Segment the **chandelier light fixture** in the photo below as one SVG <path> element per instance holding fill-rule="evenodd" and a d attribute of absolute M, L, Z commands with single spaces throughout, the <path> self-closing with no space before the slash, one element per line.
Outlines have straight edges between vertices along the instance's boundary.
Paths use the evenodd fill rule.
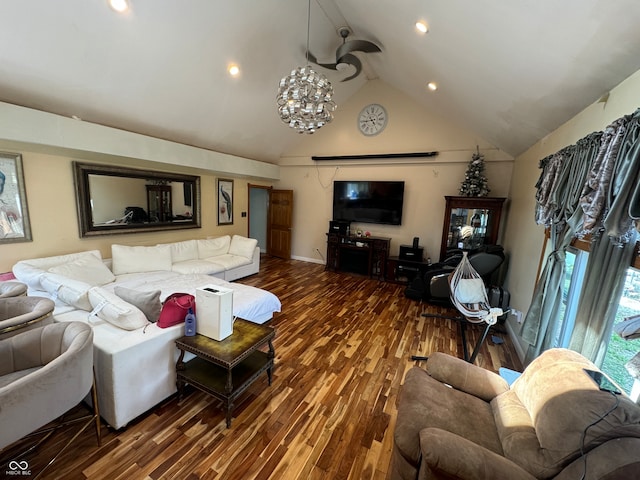
<path fill-rule="evenodd" d="M 323 75 L 313 70 L 309 65 L 309 41 L 311 0 L 308 1 L 308 9 L 307 42 L 306 54 L 307 66 L 299 67 L 291 71 L 291 73 L 280 80 L 278 92 L 276 99 L 278 113 L 282 121 L 298 132 L 311 134 L 333 120 L 333 112 L 337 106 L 332 100 L 333 88 L 328 79 Z"/>

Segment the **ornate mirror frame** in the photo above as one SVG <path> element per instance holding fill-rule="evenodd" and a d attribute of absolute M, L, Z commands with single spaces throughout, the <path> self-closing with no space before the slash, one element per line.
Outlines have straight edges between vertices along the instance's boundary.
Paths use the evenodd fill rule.
<path fill-rule="evenodd" d="M 200 177 L 175 173 L 129 168 L 117 166 L 94 164 L 89 164 L 73 161 L 73 166 L 79 229 L 81 237 L 182 229 L 201 228 L 201 204 Z M 132 205 L 142 216 L 135 218 L 125 201 L 125 207 L 119 210 L 120 214 L 107 221 L 95 222 L 93 216 L 96 203 L 110 203 L 109 199 L 100 200 L 92 197 L 90 177 L 95 179 L 102 176 L 123 179 L 123 183 L 142 179 L 140 186 L 147 187 L 143 193 L 138 192 L 137 197 L 143 196 L 146 200 L 144 204 Z M 184 202 L 187 206 L 190 198 L 189 212 L 174 216 L 171 206 L 168 221 L 164 216 L 162 221 L 150 214 L 148 206 L 150 191 L 154 190 L 161 186 L 165 189 L 173 188 L 176 183 L 181 183 L 184 194 Z"/>

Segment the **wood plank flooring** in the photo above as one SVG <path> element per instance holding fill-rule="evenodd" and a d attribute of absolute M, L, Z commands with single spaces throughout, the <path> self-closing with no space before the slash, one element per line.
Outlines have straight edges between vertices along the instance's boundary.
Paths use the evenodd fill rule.
<path fill-rule="evenodd" d="M 282 310 L 270 323 L 276 330 L 276 363 L 272 385 L 268 387 L 266 374 L 254 383 L 238 402 L 230 430 L 225 427 L 225 415 L 219 402 L 193 388 L 180 403 L 175 395 L 118 432 L 104 426 L 102 447 L 97 447 L 94 431 L 88 428 L 76 442 L 48 471 L 45 478 L 74 480 L 193 479 L 386 479 L 389 466 L 396 415 L 396 401 L 405 372 L 415 364 L 409 357 L 413 354 L 426 355 L 437 350 L 462 357 L 459 327 L 455 321 L 420 316 L 424 312 L 451 314 L 456 312 L 404 298 L 404 286 L 352 275 L 326 272 L 322 265 L 263 257 L 260 273 L 239 282 L 273 291 L 282 301 Z M 493 344 L 491 337 L 484 343 L 476 363 L 495 372 L 501 366 L 519 370 L 521 366 L 507 334 L 492 332 L 505 343 Z M 54 447 L 71 434 L 61 431 L 36 453 L 26 457 L 34 475 L 45 465 Z M 469 342 L 475 341 L 480 330 L 474 326 L 469 328 Z M 7 467 L 5 462 L 0 469 L 4 473 Z"/>

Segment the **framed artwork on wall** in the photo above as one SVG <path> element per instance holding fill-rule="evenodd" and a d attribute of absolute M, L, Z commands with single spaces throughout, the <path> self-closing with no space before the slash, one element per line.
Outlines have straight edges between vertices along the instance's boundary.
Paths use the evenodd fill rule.
<path fill-rule="evenodd" d="M 0 244 L 7 243 L 27 242 L 32 240 L 26 198 L 24 178 L 22 166 L 22 159 L 20 154 L 0 152 Z"/>
<path fill-rule="evenodd" d="M 217 195 L 218 201 L 217 225 L 229 225 L 233 224 L 233 180 L 225 179 L 217 179 Z"/>

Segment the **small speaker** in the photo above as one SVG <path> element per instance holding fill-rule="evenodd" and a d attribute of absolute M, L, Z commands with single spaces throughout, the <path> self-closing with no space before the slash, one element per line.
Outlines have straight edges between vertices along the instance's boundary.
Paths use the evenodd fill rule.
<path fill-rule="evenodd" d="M 329 233 L 333 233 L 343 235 L 348 235 L 350 228 L 350 222 L 346 221 L 335 221 L 331 220 L 329 228 Z"/>
<path fill-rule="evenodd" d="M 417 249 L 419 245 L 419 237 L 414 237 L 413 240 L 413 245 L 412 245 L 414 249 Z"/>
<path fill-rule="evenodd" d="M 407 260 L 421 262 L 423 258 L 424 251 L 423 247 L 415 247 L 407 245 L 400 245 L 399 260 Z"/>

